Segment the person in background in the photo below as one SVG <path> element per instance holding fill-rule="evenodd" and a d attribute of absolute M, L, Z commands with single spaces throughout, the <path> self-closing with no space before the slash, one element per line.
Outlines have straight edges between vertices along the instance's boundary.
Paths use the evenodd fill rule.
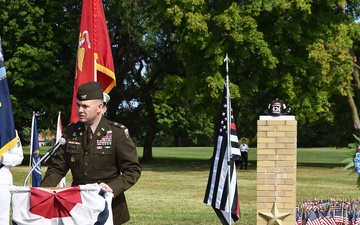
<path fill-rule="evenodd" d="M 72 186 L 94 183 L 98 183 L 103 189 L 114 194 L 112 201 L 112 208 L 114 225 L 119 225 L 128 221 L 130 217 L 124 192 L 130 188 L 137 182 L 141 175 L 141 170 L 135 146 L 126 127 L 116 122 L 110 121 L 104 117 L 104 97 L 101 83 L 97 82 L 89 82 L 79 86 L 76 99 L 79 121 L 68 125 L 65 129 L 63 136 L 66 140 L 66 144 L 61 146 L 58 152 L 52 159 L 52 163 L 50 164 L 40 185 L 42 187 L 54 187 L 66 174 L 70 169 L 72 176 Z"/>
<path fill-rule="evenodd" d="M 108 102 L 110 101 L 110 96 L 108 94 L 104 93 L 103 94 L 103 104 L 104 102 L 103 113 L 102 111 L 103 115 L 106 115 Z"/>
<path fill-rule="evenodd" d="M 244 166 L 245 170 L 247 170 L 248 164 L 248 152 L 249 148 L 247 144 L 246 143 L 246 139 L 242 139 L 242 144 L 240 145 L 241 159 L 242 159 L 240 163 L 240 169 L 243 169 Z"/>
<path fill-rule="evenodd" d="M 13 185 L 13 177 L 10 168 L 15 166 L 20 165 L 23 159 L 23 150 L 21 142 L 17 132 L 16 130 L 17 144 L 3 154 L 0 159 L 0 197 L 0 225 L 6 225 L 10 224 L 10 208 L 11 194 L 9 190 L 10 186 Z"/>

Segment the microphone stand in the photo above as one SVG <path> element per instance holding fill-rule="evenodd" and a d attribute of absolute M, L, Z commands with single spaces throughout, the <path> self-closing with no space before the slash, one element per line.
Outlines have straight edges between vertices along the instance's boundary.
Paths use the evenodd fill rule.
<path fill-rule="evenodd" d="M 28 173 L 23 186 L 26 186 L 26 184 L 30 176 L 30 175 L 36 168 L 41 162 L 45 160 L 45 162 L 56 153 L 56 152 L 60 146 L 57 148 L 53 148 L 48 151 L 33 167 L 32 165 L 32 168 L 29 173 Z"/>

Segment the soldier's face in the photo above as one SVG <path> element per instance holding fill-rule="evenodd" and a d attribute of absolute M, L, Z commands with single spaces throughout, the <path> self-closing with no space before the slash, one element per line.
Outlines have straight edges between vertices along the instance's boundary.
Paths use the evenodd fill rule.
<path fill-rule="evenodd" d="M 102 114 L 103 108 L 103 104 L 102 100 L 91 100 L 81 101 L 77 100 L 77 105 L 79 121 L 83 122 L 89 125 L 92 125 Z"/>

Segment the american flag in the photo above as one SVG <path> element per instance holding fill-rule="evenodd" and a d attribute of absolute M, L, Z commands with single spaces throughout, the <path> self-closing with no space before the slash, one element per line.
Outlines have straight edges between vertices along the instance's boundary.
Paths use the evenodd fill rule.
<path fill-rule="evenodd" d="M 302 209 L 299 209 L 301 208 L 297 206 L 296 209 L 296 220 L 294 224 L 297 225 L 302 225 Z"/>
<path fill-rule="evenodd" d="M 329 221 L 331 224 L 332 225 L 336 225 L 336 223 L 334 217 L 334 205 L 332 204 L 330 204 L 329 210 L 328 210 L 326 218 L 328 222 Z"/>
<path fill-rule="evenodd" d="M 337 225 L 343 225 L 343 211 L 342 207 L 341 202 L 336 202 L 335 206 L 334 215 L 334 220 Z"/>
<path fill-rule="evenodd" d="M 229 225 L 240 219 L 240 202 L 238 196 L 236 174 L 236 167 L 232 155 L 240 155 L 237 133 L 230 102 L 229 91 L 225 83 L 222 99 L 219 119 L 216 128 L 218 128 L 217 135 L 217 144 L 215 145 L 212 159 L 212 163 L 204 199 L 204 203 L 212 206 L 219 219 L 223 225 Z M 230 153 L 228 147 L 228 139 L 231 142 Z M 230 121 L 230 129 L 228 129 L 229 119 Z M 230 134 L 228 137 L 228 130 L 230 130 Z"/>
<path fill-rule="evenodd" d="M 323 210 L 319 210 L 319 220 L 321 225 L 331 225 L 335 225 L 335 223 L 333 224 L 332 221 L 327 218 L 326 219 L 326 214 L 327 212 Z"/>
<path fill-rule="evenodd" d="M 318 219 L 318 215 L 316 215 L 316 211 L 312 210 L 310 211 L 309 212 L 307 220 L 306 225 L 321 225 L 320 222 L 319 217 Z"/>
<path fill-rule="evenodd" d="M 356 210 L 354 211 L 353 220 L 353 224 L 355 225 L 359 225 L 360 223 L 360 215 L 358 210 Z"/>

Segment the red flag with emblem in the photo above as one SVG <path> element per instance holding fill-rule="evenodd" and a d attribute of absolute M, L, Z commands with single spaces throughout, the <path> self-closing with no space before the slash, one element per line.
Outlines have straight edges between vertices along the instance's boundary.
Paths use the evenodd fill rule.
<path fill-rule="evenodd" d="M 102 3 L 102 0 L 83 0 L 82 5 L 82 12 L 80 25 L 79 38 L 75 75 L 74 88 L 72 103 L 72 108 L 70 122 L 74 122 L 78 121 L 76 99 L 76 95 L 78 88 L 81 84 L 93 81 L 97 81 L 102 83 L 103 91 L 108 94 L 115 85 L 116 81 L 115 75 L 109 35 Z"/>

